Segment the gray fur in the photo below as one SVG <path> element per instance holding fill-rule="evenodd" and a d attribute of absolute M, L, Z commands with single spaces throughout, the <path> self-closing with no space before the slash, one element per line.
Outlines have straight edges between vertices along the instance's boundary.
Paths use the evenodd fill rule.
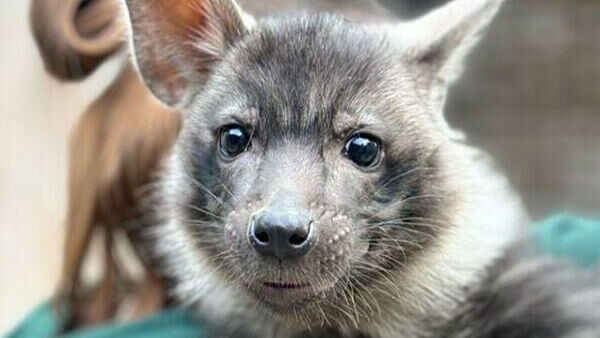
<path fill-rule="evenodd" d="M 439 327 L 429 335 L 433 337 L 541 337 L 598 337 L 600 333 L 600 272 L 597 268 L 591 269 L 578 267 L 568 261 L 558 261 L 541 253 L 531 240 L 526 240 L 508 249 L 506 254 L 487 270 L 479 283 L 470 287 L 464 300 L 446 318 L 440 319 Z"/>
<path fill-rule="evenodd" d="M 493 317 L 501 318 L 523 302 L 522 311 L 537 312 L 536 303 L 526 303 L 522 294 L 515 300 L 509 286 L 534 283 L 545 276 L 542 270 L 506 282 L 504 273 L 518 269 L 519 260 L 497 260 L 527 220 L 521 206 L 503 176 L 497 175 L 484 154 L 463 144 L 445 124 L 441 110 L 448 85 L 458 76 L 463 59 L 500 6 L 501 0 L 458 0 L 415 22 L 389 26 L 355 24 L 333 15 L 299 15 L 254 21 L 228 0 L 184 0 L 203 10 L 183 20 L 193 26 L 193 35 L 171 29 L 181 12 L 156 11 L 156 4 L 166 1 L 127 0 L 136 58 L 144 79 L 163 102 L 180 108 L 186 114 L 182 131 L 163 173 L 159 197 L 159 225 L 153 231 L 153 248 L 167 275 L 175 280 L 175 295 L 215 327 L 218 336 L 299 337 L 430 337 L 452 332 L 457 338 L 494 332 L 494 323 L 511 325 L 510 320 L 482 322 Z M 283 197 L 293 197 L 297 207 L 310 210 L 317 239 L 314 248 L 300 260 L 280 262 L 257 255 L 246 239 L 251 217 Z M 382 142 L 382 163 L 370 170 L 358 168 L 340 153 L 345 142 L 355 132 L 374 135 Z M 223 158 L 218 151 L 221 128 L 235 123 L 251 131 L 252 145 L 235 160 Z M 263 282 L 309 283 L 307 290 L 282 292 L 267 289 Z M 570 315 L 555 306 L 554 321 L 541 321 L 539 325 L 571 325 Z M 484 301 L 505 295 L 508 306 L 495 308 Z M 173 68 L 179 76 L 175 88 L 169 82 Z M 169 72 L 151 71 L 163 68 L 166 60 Z"/>

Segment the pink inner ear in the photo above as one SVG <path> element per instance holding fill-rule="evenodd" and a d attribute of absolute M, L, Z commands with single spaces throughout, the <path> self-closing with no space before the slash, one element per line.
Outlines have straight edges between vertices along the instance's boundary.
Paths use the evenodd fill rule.
<path fill-rule="evenodd" d="M 213 63 L 219 58 L 222 51 L 225 47 L 225 35 L 235 30 L 235 25 L 239 23 L 229 11 L 233 8 L 219 4 L 216 0 L 153 0 L 157 6 L 153 12 L 156 20 L 165 22 L 163 29 L 170 30 L 176 40 L 178 53 L 189 61 L 188 66 L 195 69 L 198 73 L 204 73 L 211 69 Z M 167 75 L 177 74 L 177 69 L 166 70 Z"/>
<path fill-rule="evenodd" d="M 202 29 L 202 27 L 206 22 L 207 10 L 205 1 L 199 0 L 151 0 L 157 2 L 160 9 L 157 13 L 163 20 L 167 20 L 178 32 L 180 34 L 188 34 L 197 30 Z"/>

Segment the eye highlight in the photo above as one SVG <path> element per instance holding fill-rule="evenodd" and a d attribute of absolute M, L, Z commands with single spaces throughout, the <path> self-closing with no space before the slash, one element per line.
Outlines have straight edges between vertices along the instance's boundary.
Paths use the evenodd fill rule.
<path fill-rule="evenodd" d="M 246 129 L 239 125 L 231 125 L 225 127 L 221 129 L 220 135 L 219 146 L 221 154 L 225 157 L 231 159 L 236 157 L 242 153 L 248 150 L 250 146 L 250 136 Z"/>
<path fill-rule="evenodd" d="M 362 168 L 373 168 L 379 163 L 381 156 L 381 148 L 380 141 L 373 136 L 366 134 L 356 134 L 349 138 L 344 147 L 343 151 L 343 155 Z"/>

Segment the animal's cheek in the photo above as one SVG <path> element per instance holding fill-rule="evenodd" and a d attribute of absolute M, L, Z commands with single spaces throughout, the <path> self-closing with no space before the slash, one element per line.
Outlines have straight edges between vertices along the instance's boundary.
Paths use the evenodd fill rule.
<path fill-rule="evenodd" d="M 313 214 L 313 226 L 315 226 L 317 231 L 317 244 L 309 256 L 319 257 L 319 261 L 334 264 L 340 267 L 345 266 L 350 263 L 352 259 L 362 256 L 366 251 L 368 247 L 365 241 L 360 240 L 360 235 L 353 220 L 351 215 L 345 212 L 324 204 L 313 203 L 310 210 Z"/>
<path fill-rule="evenodd" d="M 249 153 L 244 155 L 232 162 L 228 163 L 221 163 L 220 169 L 223 176 L 218 179 L 227 186 L 227 191 L 225 193 L 226 198 L 231 199 L 231 203 L 234 209 L 242 209 L 249 207 L 246 205 L 238 205 L 240 201 L 255 200 L 252 196 L 256 189 L 256 183 L 260 173 L 255 169 L 260 163 L 259 159 L 253 154 Z M 243 210 L 234 210 L 237 211 L 245 211 Z"/>
<path fill-rule="evenodd" d="M 331 204 L 336 205 L 337 209 L 354 210 L 355 211 L 364 207 L 366 202 L 372 202 L 372 197 L 377 189 L 381 174 L 378 172 L 363 172 L 352 165 L 346 164 L 339 168 L 334 169 L 333 168 L 324 185 L 325 193 Z"/>

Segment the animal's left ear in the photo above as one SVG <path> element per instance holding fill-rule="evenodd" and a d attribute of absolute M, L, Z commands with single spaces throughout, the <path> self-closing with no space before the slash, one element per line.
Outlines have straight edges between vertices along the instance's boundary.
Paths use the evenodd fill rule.
<path fill-rule="evenodd" d="M 442 109 L 448 85 L 458 78 L 462 71 L 464 60 L 468 53 L 477 42 L 501 6 L 504 0 L 455 0 L 417 20 L 400 24 L 393 28 L 393 35 L 402 50 L 402 58 L 414 72 L 419 82 L 419 89 L 425 91 L 429 96 L 436 109 Z"/>
<path fill-rule="evenodd" d="M 254 22 L 252 18 L 241 10 L 234 0 L 124 0 L 131 28 L 133 53 L 143 79 L 155 96 L 168 106 L 177 107 L 185 105 L 188 99 L 201 91 L 216 66 L 224 57 L 228 50 L 250 30 Z"/>

